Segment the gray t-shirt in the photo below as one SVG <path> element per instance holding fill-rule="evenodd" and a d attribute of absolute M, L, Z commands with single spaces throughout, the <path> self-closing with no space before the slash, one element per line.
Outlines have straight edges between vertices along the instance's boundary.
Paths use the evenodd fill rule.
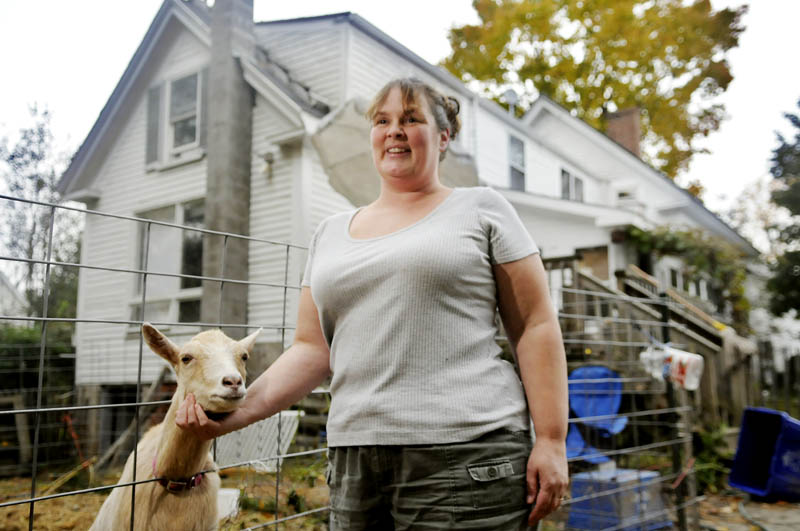
<path fill-rule="evenodd" d="M 502 349 L 495 343 L 496 286 L 491 265 L 520 259 L 539 251 L 511 205 L 497 192 L 487 187 L 457 188 L 425 218 L 396 232 L 370 239 L 353 239 L 348 228 L 357 210 L 334 215 L 323 221 L 312 238 L 303 283 L 310 288 L 331 353 L 331 402 L 327 430 L 329 446 L 439 444 L 471 440 L 499 428 L 527 430 L 530 425 L 523 387 L 511 364 L 499 358 Z"/>

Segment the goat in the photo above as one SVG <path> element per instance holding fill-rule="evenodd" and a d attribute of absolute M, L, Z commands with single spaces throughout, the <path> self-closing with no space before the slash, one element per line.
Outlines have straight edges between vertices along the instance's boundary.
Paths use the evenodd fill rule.
<path fill-rule="evenodd" d="M 220 479 L 209 451 L 211 444 L 176 426 L 175 420 L 178 409 L 188 393 L 194 394 L 197 403 L 213 417 L 231 412 L 243 402 L 246 392 L 244 385 L 246 375 L 245 364 L 261 329 L 239 341 L 232 340 L 219 330 L 200 332 L 180 349 L 148 322 L 142 326 L 143 338 L 153 351 L 170 363 L 176 373 L 177 387 L 163 422 L 147 431 L 137 446 L 136 480 L 160 479 L 135 485 L 134 530 L 186 530 L 209 531 L 218 527 L 217 500 Z M 126 530 L 130 528 L 131 508 L 131 486 L 115 488 L 103 504 L 90 530 Z M 133 453 L 130 454 L 118 483 L 133 482 Z"/>

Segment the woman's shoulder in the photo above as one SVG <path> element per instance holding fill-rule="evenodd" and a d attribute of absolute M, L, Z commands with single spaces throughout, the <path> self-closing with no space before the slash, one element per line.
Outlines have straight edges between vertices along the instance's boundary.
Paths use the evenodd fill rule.
<path fill-rule="evenodd" d="M 461 194 L 472 201 L 480 210 L 485 208 L 492 209 L 498 205 L 507 204 L 508 200 L 499 192 L 494 188 L 487 186 L 475 186 L 473 187 L 458 188 Z"/>

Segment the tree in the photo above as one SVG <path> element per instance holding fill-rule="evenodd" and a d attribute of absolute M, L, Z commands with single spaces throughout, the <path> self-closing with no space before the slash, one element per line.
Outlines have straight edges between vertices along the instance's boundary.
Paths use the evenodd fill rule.
<path fill-rule="evenodd" d="M 55 152 L 50 126 L 51 114 L 33 105 L 30 109 L 32 125 L 19 131 L 19 137 L 12 146 L 5 137 L 0 144 L 0 174 L 10 196 L 22 199 L 57 204 L 61 199 L 56 187 L 66 159 Z M 4 253 L 21 260 L 16 262 L 18 283 L 22 286 L 28 308 L 28 315 L 41 315 L 45 267 L 26 260 L 46 260 L 52 208 L 23 202 L 4 200 L 0 215 L 0 222 L 4 228 L 0 241 L 5 249 Z M 59 209 L 55 217 L 51 260 L 74 263 L 78 259 L 80 216 L 75 212 Z M 51 267 L 49 316 L 74 316 L 77 282 L 77 269 L 73 267 Z"/>
<path fill-rule="evenodd" d="M 496 98 L 509 88 L 522 91 L 521 106 L 526 108 L 538 94 L 546 95 L 598 129 L 604 130 L 603 116 L 605 111 L 613 112 L 636 106 L 642 110 L 643 153 L 648 162 L 672 178 L 687 167 L 692 154 L 705 151 L 696 146 L 696 140 L 718 129 L 724 114 L 724 105 L 712 101 L 726 90 L 733 77 L 724 55 L 736 45 L 743 29 L 740 20 L 747 7 L 712 11 L 709 0 L 696 0 L 690 4 L 684 0 L 472 0 L 482 23 L 452 28 L 449 35 L 452 53 L 442 64 L 459 78 Z"/>
<path fill-rule="evenodd" d="M 788 140 L 782 134 L 777 134 L 779 145 L 773 152 L 770 170 L 776 185 L 771 197 L 774 204 L 787 210 L 791 218 L 780 229 L 778 240 L 783 244 L 784 252 L 779 256 L 772 266 L 773 277 L 769 280 L 767 286 L 772 295 L 770 309 L 775 315 L 780 315 L 792 309 L 800 311 L 800 116 L 787 113 L 783 114 L 796 130 L 793 140 Z"/>

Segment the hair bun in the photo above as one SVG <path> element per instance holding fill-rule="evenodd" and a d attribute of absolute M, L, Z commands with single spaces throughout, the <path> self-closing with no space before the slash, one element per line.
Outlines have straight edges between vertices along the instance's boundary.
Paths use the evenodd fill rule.
<path fill-rule="evenodd" d="M 451 96 L 447 96 L 447 100 L 448 114 L 452 114 L 454 116 L 458 115 L 460 111 L 460 105 L 459 101 L 455 98 Z"/>

